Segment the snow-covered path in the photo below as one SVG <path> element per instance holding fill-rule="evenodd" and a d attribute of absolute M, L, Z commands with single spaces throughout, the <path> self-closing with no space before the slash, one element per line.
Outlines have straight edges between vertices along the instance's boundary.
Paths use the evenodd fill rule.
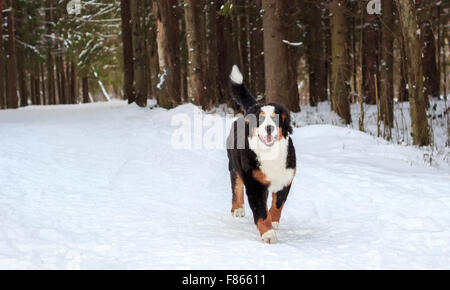
<path fill-rule="evenodd" d="M 105 269 L 116 268 L 181 269 L 356 268 L 450 268 L 450 168 L 444 163 L 440 169 L 424 165 L 421 151 L 412 147 L 396 146 L 351 129 L 329 126 L 311 126 L 295 129 L 293 137 L 298 159 L 298 171 L 277 232 L 279 243 L 272 245 L 262 244 L 246 203 L 246 217 L 239 219 L 230 216 L 231 196 L 225 149 L 172 149 L 171 137 L 176 127 L 170 125 L 173 116 L 180 113 L 192 114 L 193 105 L 184 105 L 170 111 L 141 109 L 115 101 L 89 105 L 33 107 L 16 110 L 0 111 L 0 268 L 57 268 Z"/>

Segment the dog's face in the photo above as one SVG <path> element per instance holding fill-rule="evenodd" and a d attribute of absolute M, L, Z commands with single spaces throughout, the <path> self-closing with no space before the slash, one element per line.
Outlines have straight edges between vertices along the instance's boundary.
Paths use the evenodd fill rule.
<path fill-rule="evenodd" d="M 266 147 L 272 147 L 275 143 L 283 138 L 286 138 L 292 131 L 292 127 L 290 123 L 290 117 L 288 112 L 280 105 L 271 103 L 264 105 L 257 105 L 253 107 L 247 112 L 246 119 L 249 125 L 249 133 L 251 137 L 257 136 L 259 140 L 259 143 Z"/>

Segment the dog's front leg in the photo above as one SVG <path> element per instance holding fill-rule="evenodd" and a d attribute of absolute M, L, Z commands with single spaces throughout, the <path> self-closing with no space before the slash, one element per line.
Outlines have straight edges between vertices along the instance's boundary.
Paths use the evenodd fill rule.
<path fill-rule="evenodd" d="M 260 233 L 261 237 L 264 242 L 269 244 L 276 243 L 277 240 L 275 232 L 272 227 L 272 219 L 267 207 L 267 200 L 268 194 L 267 187 L 262 184 L 258 182 L 248 182 L 246 185 L 248 199 L 250 207 L 253 213 L 254 221 Z"/>
<path fill-rule="evenodd" d="M 290 189 L 290 185 L 288 185 L 281 190 L 277 192 L 272 194 L 272 202 L 271 207 L 269 212 L 271 216 L 272 220 L 272 225 L 274 229 L 277 229 L 280 220 L 282 209 L 289 193 Z"/>

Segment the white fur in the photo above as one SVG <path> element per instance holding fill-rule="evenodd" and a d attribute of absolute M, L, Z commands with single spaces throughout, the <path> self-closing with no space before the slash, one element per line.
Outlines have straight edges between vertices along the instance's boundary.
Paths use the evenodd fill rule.
<path fill-rule="evenodd" d="M 243 217 L 245 216 L 245 212 L 244 208 L 239 208 L 232 211 L 232 216 L 235 217 Z"/>
<path fill-rule="evenodd" d="M 272 222 L 272 225 L 273 229 L 278 229 L 279 223 L 280 222 Z"/>
<path fill-rule="evenodd" d="M 243 82 L 243 76 L 239 70 L 239 68 L 235 65 L 233 65 L 231 75 L 230 73 L 230 78 L 234 83 L 238 84 L 242 84 Z"/>
<path fill-rule="evenodd" d="M 279 191 L 291 183 L 294 177 L 294 169 L 286 168 L 286 162 L 288 153 L 289 135 L 285 138 L 278 136 L 278 140 L 270 147 L 266 146 L 259 138 L 256 134 L 260 134 L 261 127 L 264 131 L 266 120 L 271 119 L 269 116 L 274 110 L 273 106 L 265 106 L 261 109 L 266 113 L 266 119 L 264 123 L 260 125 L 256 133 L 251 136 L 253 137 L 248 137 L 250 149 L 254 151 L 260 164 L 260 169 L 266 176 L 266 180 L 270 182 L 268 189 L 271 192 L 277 192 Z"/>
<path fill-rule="evenodd" d="M 270 125 L 276 128 L 277 125 L 271 117 L 274 113 L 275 112 L 275 108 L 276 107 L 268 105 L 270 106 L 263 106 L 261 109 L 262 112 L 264 112 L 266 117 L 263 123 L 260 124 L 257 130 L 258 134 L 261 136 L 265 137 L 267 136 L 267 132 L 266 127 Z M 273 140 L 278 137 L 278 130 L 271 131 L 271 135 L 274 139 Z"/>
<path fill-rule="evenodd" d="M 261 237 L 264 243 L 266 243 L 273 244 L 277 242 L 277 239 L 275 231 L 272 229 L 264 233 Z"/>

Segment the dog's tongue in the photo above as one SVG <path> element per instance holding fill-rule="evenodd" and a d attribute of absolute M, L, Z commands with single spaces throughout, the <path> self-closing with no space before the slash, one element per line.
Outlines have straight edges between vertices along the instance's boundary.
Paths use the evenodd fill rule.
<path fill-rule="evenodd" d="M 267 137 L 267 142 L 270 143 L 272 142 L 272 137 L 273 136 L 269 135 Z"/>

